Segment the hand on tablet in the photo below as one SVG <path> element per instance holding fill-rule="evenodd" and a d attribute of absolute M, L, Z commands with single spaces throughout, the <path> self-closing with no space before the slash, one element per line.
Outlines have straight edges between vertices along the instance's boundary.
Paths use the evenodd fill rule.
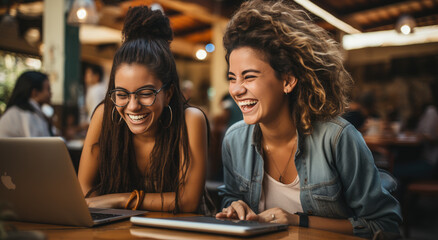
<path fill-rule="evenodd" d="M 228 218 L 244 220 L 248 220 L 255 221 L 259 220 L 259 216 L 254 213 L 251 209 L 244 201 L 240 200 L 236 201 L 234 201 L 229 207 L 225 208 L 220 212 L 216 214 L 216 218 Z"/>

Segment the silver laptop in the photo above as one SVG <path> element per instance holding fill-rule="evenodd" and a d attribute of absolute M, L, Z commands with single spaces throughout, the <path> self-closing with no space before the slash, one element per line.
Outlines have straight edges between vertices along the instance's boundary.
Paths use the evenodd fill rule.
<path fill-rule="evenodd" d="M 226 219 L 217 219 L 213 217 L 203 216 L 183 217 L 161 218 L 155 218 L 135 216 L 131 218 L 131 222 L 136 225 L 182 230 L 213 233 L 219 234 L 241 236 L 251 236 L 266 233 L 284 230 L 288 228 L 288 224 L 268 223 L 261 223 L 253 221 L 230 220 Z M 139 235 L 141 232 L 137 232 Z"/>
<path fill-rule="evenodd" d="M 89 227 L 142 214 L 147 211 L 136 211 L 120 209 L 104 209 L 88 208 L 73 166 L 69 153 L 63 140 L 57 137 L 50 138 L 0 138 L 0 203 L 8 205 L 15 214 L 16 220 L 23 221 L 64 225 L 83 226 Z"/>

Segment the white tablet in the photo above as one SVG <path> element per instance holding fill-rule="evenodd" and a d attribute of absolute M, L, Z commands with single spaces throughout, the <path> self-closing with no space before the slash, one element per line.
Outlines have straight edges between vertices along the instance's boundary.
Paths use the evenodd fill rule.
<path fill-rule="evenodd" d="M 131 217 L 131 222 L 136 225 L 182 230 L 213 233 L 229 235 L 244 236 L 249 236 L 288 229 L 288 224 L 268 223 L 261 223 L 254 221 L 219 219 L 213 217 L 201 216 L 193 216 L 191 217 L 156 218 L 142 217 Z"/>

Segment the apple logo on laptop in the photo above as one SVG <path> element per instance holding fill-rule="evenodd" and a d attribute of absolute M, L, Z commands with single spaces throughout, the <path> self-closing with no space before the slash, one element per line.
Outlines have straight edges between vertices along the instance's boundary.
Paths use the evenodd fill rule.
<path fill-rule="evenodd" d="M 13 182 L 11 176 L 8 176 L 6 172 L 5 171 L 4 175 L 1 176 L 1 181 L 6 188 L 10 190 L 14 190 L 16 189 L 16 185 Z"/>

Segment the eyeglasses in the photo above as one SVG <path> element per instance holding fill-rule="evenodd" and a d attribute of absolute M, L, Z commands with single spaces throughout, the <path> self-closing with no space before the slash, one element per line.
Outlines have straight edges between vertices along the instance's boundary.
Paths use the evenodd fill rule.
<path fill-rule="evenodd" d="M 156 90 L 152 88 L 148 87 L 146 87 L 140 88 L 133 92 L 130 92 L 126 90 L 122 89 L 115 89 L 111 91 L 110 91 L 109 95 L 114 104 L 119 107 L 124 107 L 129 104 L 131 94 L 134 94 L 136 99 L 137 99 L 139 104 L 143 106 L 149 106 L 153 105 L 156 99 L 156 95 L 166 86 L 164 84 L 160 89 Z"/>

